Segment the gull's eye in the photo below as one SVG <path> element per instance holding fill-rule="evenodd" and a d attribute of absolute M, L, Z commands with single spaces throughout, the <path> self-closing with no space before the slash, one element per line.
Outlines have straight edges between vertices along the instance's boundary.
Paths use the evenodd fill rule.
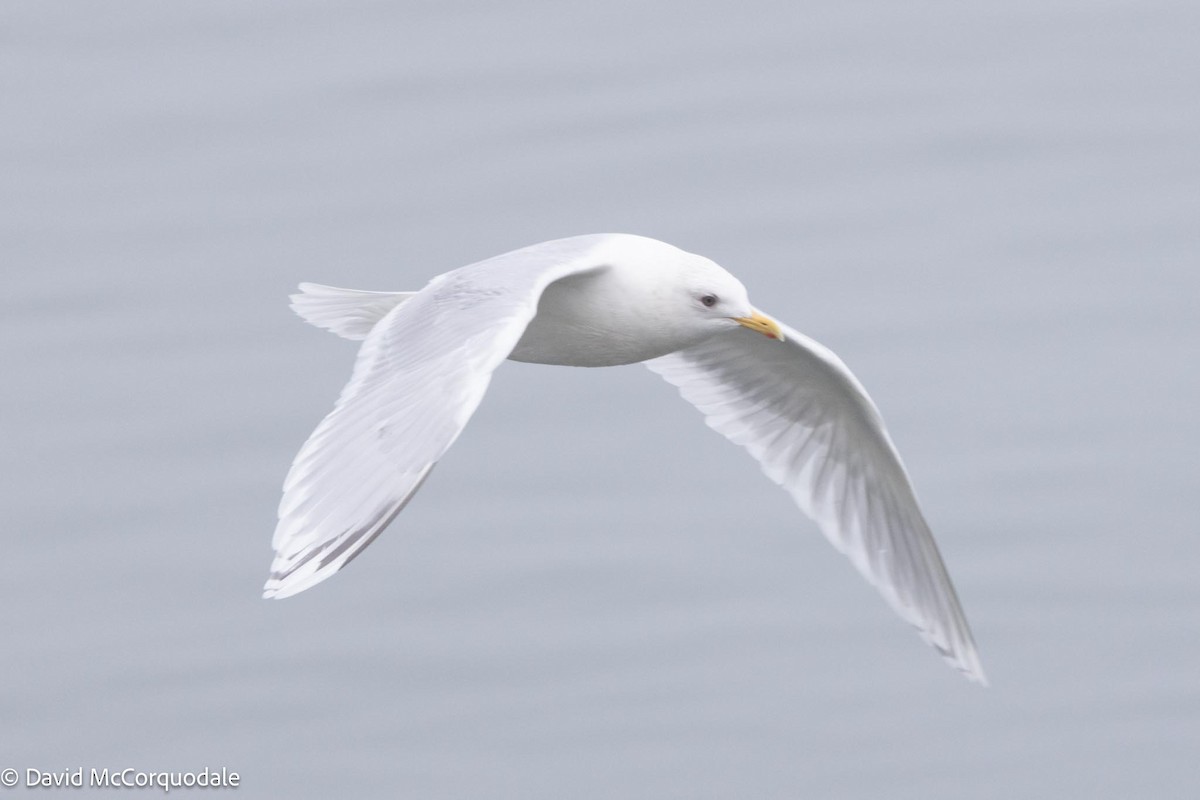
<path fill-rule="evenodd" d="M 700 297 L 700 302 L 706 307 L 712 307 L 716 305 L 718 301 L 717 295 L 707 294 Z"/>

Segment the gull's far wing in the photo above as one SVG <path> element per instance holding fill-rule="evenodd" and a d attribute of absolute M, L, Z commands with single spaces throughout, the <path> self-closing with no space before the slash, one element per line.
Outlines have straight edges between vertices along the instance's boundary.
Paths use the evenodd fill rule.
<path fill-rule="evenodd" d="M 825 536 L 923 637 L 970 680 L 987 684 L 964 613 L 898 454 L 876 408 L 863 388 L 837 356 L 816 342 L 783 325 L 786 340 L 779 342 L 741 328 L 719 335 L 699 345 L 646 362 L 704 414 L 708 425 L 751 453 L 767 476 L 787 490 L 801 509 L 816 521 Z"/>
<path fill-rule="evenodd" d="M 561 278 L 605 268 L 589 258 L 594 242 L 587 236 L 517 250 L 441 275 L 419 292 L 398 301 L 366 334 L 351 377 L 330 414 L 320 423 L 299 452 L 286 479 L 272 544 L 276 554 L 262 596 L 281 599 L 310 587 L 339 570 L 380 534 L 411 498 L 435 464 L 456 439 L 482 399 L 494 369 L 508 356 L 535 314 L 544 287 Z M 321 325 L 338 331 L 336 321 L 323 319 Z"/>

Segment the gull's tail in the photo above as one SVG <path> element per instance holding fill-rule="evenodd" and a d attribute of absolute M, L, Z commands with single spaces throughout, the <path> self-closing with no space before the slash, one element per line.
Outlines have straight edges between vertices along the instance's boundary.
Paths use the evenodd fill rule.
<path fill-rule="evenodd" d="M 300 283 L 298 293 L 290 296 L 291 308 L 307 322 L 351 340 L 364 340 L 377 322 L 416 292 L 378 292 L 340 288 L 311 283 Z"/>

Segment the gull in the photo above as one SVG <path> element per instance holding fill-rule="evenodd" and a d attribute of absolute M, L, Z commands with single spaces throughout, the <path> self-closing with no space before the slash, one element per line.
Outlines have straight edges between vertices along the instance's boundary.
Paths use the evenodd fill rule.
<path fill-rule="evenodd" d="M 714 429 L 746 450 L 906 622 L 968 679 L 987 684 L 966 618 L 899 455 L 872 400 L 843 362 L 827 348 L 751 306 L 743 283 L 712 261 L 650 238 L 628 234 L 596 234 L 549 241 L 509 252 L 438 275 L 417 292 L 369 292 L 304 283 L 291 306 L 307 322 L 361 343 L 349 384 L 297 454 L 286 479 L 272 543 L 275 555 L 262 596 L 283 599 L 322 582 L 351 561 L 395 520 L 463 429 L 481 401 L 494 371 L 505 359 L 551 365 L 598 367 L 642 363 L 676 387 Z"/>

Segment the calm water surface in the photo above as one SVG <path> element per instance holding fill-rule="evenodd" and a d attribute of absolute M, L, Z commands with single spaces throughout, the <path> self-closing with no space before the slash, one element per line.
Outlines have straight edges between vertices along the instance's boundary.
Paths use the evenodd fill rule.
<path fill-rule="evenodd" d="M 242 797 L 524 798 L 1193 798 L 1200 792 L 1200 603 L 1197 475 L 1200 327 L 1200 6 L 1185 2 L 1020 3 L 609 3 L 585 9 L 558 3 L 7 3 L 0 12 L 0 243 L 0 423 L 5 557 L 0 564 L 0 769 L 238 770 Z M 714 258 L 743 278 L 757 304 L 828 344 L 849 362 L 880 404 L 907 461 L 975 629 L 993 688 L 971 687 L 918 641 L 739 450 L 711 433 L 671 389 L 640 367 L 589 371 L 506 364 L 469 429 L 394 528 L 340 576 L 288 602 L 260 601 L 279 487 L 290 459 L 348 377 L 354 347 L 294 319 L 284 297 L 299 280 L 403 290 L 460 264 L 539 240 L 593 231 L 642 232 Z"/>

